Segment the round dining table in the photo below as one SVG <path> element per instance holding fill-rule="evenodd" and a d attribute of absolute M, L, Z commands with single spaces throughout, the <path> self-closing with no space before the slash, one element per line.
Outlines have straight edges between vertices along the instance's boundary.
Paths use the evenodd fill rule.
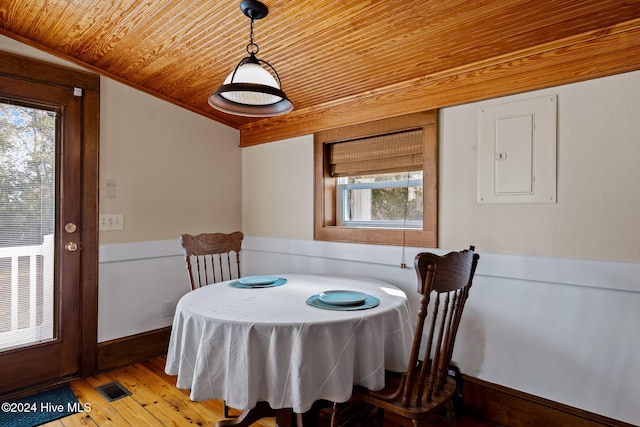
<path fill-rule="evenodd" d="M 266 402 L 272 409 L 289 408 L 299 414 L 308 411 L 316 401 L 344 402 L 350 398 L 354 384 L 373 390 L 384 388 L 385 370 L 402 372 L 406 370 L 414 334 L 407 297 L 402 290 L 386 282 L 364 277 L 299 274 L 281 274 L 270 276 L 252 276 L 238 280 L 216 283 L 192 291 L 182 297 L 177 304 L 166 361 L 166 374 L 177 375 L 177 388 L 190 389 L 191 400 L 223 399 L 229 407 L 247 411 Z"/>

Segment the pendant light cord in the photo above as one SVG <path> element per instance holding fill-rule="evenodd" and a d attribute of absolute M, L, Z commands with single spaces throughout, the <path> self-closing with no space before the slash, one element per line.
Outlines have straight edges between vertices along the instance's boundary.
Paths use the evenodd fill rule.
<path fill-rule="evenodd" d="M 250 23 L 250 43 L 247 45 L 246 50 L 250 55 L 256 55 L 259 51 L 259 47 L 254 41 L 254 18 L 251 18 Z"/>
<path fill-rule="evenodd" d="M 404 208 L 403 229 L 403 233 L 402 248 L 400 268 L 405 269 L 407 268 L 405 252 L 406 242 L 406 226 L 408 210 L 409 196 L 409 192 L 410 172 L 407 172 L 407 176 L 406 181 L 407 182 L 406 189 L 405 204 Z"/>

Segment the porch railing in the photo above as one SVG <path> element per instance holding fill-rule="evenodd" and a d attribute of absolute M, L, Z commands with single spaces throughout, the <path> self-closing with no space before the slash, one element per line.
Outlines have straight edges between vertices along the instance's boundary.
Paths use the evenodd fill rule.
<path fill-rule="evenodd" d="M 43 245 L 0 248 L 0 260 L 2 272 L 0 283 L 0 351 L 6 350 L 52 339 L 54 335 L 54 242 L 53 235 L 48 235 L 43 238 Z"/>

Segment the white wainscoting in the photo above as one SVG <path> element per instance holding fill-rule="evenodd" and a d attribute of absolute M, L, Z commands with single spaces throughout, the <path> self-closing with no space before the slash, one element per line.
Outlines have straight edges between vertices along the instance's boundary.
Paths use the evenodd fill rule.
<path fill-rule="evenodd" d="M 640 263 L 491 253 L 483 253 L 482 248 L 475 248 L 481 257 L 460 330 L 453 358 L 464 373 L 484 380 L 616 419 L 640 425 L 640 412 L 637 407 L 640 384 L 632 378 L 640 378 Z M 247 237 L 243 247 L 243 266 L 245 275 L 290 272 L 330 273 L 369 276 L 388 281 L 402 288 L 410 298 L 415 312 L 418 301 L 413 259 L 417 253 L 426 248 L 406 248 L 404 256 L 402 248 L 385 246 Z M 401 269 L 400 262 L 405 262 L 409 268 Z M 450 250 L 436 250 L 444 254 Z"/>
<path fill-rule="evenodd" d="M 640 308 L 640 263 L 615 261 L 486 253 L 479 246 L 480 261 L 453 357 L 463 373 L 491 382 L 619 420 L 640 425 L 640 412 L 637 407 L 640 385 L 634 378 L 640 378 Z M 106 245 L 100 246 L 99 342 L 171 325 L 171 319 L 162 315 L 162 303 L 178 299 L 189 290 L 181 250 L 177 240 Z M 246 236 L 243 244 L 242 261 L 243 275 L 309 272 L 366 276 L 388 281 L 402 288 L 409 295 L 414 311 L 418 301 L 413 260 L 416 253 L 427 248 L 405 248 L 381 246 L 256 237 Z M 402 261 L 409 266 L 405 269 L 399 268 Z M 436 252 L 447 253 L 448 248 Z"/>
<path fill-rule="evenodd" d="M 164 327 L 171 325 L 173 318 L 163 314 L 164 304 L 175 302 L 190 289 L 181 248 L 177 239 L 171 240 L 101 245 L 99 249 L 99 289 L 98 342 L 103 342 Z"/>

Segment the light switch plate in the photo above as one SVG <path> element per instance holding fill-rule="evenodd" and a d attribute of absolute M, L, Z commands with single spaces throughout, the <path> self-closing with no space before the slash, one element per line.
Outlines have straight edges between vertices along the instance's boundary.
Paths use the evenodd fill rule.
<path fill-rule="evenodd" d="M 123 230 L 123 214 L 100 214 L 99 219 L 99 231 L 108 231 Z"/>

